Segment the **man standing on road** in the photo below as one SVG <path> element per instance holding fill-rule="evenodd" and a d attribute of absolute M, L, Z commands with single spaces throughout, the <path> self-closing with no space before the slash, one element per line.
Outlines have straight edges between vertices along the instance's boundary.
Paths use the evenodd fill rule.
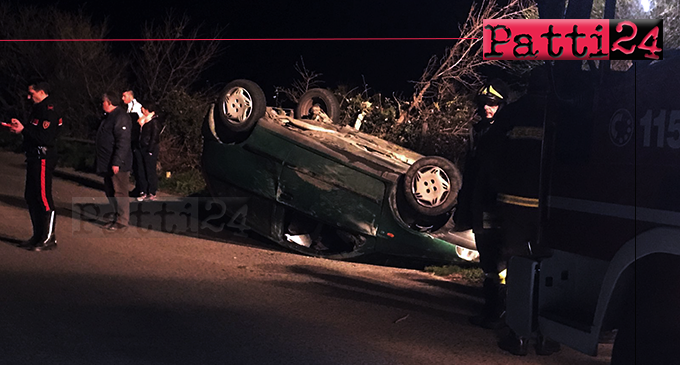
<path fill-rule="evenodd" d="M 121 99 L 112 92 L 108 92 L 102 96 L 102 107 L 106 115 L 99 127 L 96 138 L 96 172 L 104 178 L 105 193 L 114 208 L 114 220 L 106 225 L 106 229 L 114 231 L 124 229 L 129 225 L 129 181 L 132 162 L 131 137 L 131 120 L 125 109 L 119 106 Z"/>
<path fill-rule="evenodd" d="M 3 123 L 4 126 L 9 127 L 11 132 L 23 135 L 23 145 L 26 156 L 27 167 L 25 191 L 25 199 L 27 203 L 33 227 L 33 236 L 18 246 L 34 251 L 43 251 L 56 248 L 57 244 L 55 233 L 55 214 L 52 193 L 52 178 L 58 157 L 55 142 L 62 125 L 62 120 L 56 110 L 54 105 L 49 97 L 49 86 L 45 81 L 31 83 L 28 88 L 28 98 L 32 100 L 33 104 L 28 123 L 23 123 L 16 119 L 12 119 L 10 123 Z"/>
<path fill-rule="evenodd" d="M 140 168 L 137 164 L 138 158 L 136 157 L 140 152 L 139 140 L 140 138 L 140 126 L 138 122 L 144 115 L 142 111 L 142 104 L 137 101 L 134 96 L 134 92 L 129 89 L 124 91 L 121 99 L 125 105 L 127 112 L 130 117 L 132 125 L 131 138 L 133 158 L 132 174 L 135 180 L 136 185 L 132 193 L 132 196 L 142 198 L 142 200 L 146 197 L 145 190 L 140 182 L 143 178 L 138 174 Z"/>

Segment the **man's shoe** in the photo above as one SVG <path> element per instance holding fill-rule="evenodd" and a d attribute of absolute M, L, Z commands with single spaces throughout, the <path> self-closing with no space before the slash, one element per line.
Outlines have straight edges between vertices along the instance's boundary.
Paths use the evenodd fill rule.
<path fill-rule="evenodd" d="M 548 356 L 561 350 L 561 345 L 557 342 L 546 337 L 542 335 L 538 335 L 537 342 L 535 347 L 537 355 Z"/>
<path fill-rule="evenodd" d="M 505 321 L 504 314 L 500 316 L 489 316 L 482 314 L 479 315 L 468 317 L 469 322 L 473 325 L 488 329 L 497 330 L 505 327 L 506 325 Z"/>
<path fill-rule="evenodd" d="M 25 241 L 16 244 L 16 247 L 20 248 L 29 249 L 33 247 L 39 242 L 40 238 L 40 237 L 34 235 L 34 236 Z"/>
<path fill-rule="evenodd" d="M 150 201 L 155 201 L 157 198 L 158 197 L 154 194 L 150 194 L 146 196 L 146 199 Z"/>
<path fill-rule="evenodd" d="M 42 237 L 42 232 L 44 223 L 43 221 L 41 212 L 37 212 L 29 209 L 30 216 L 33 230 L 33 236 L 27 240 L 15 245 L 20 248 L 29 249 L 37 245 L 40 241 Z"/>
<path fill-rule="evenodd" d="M 57 244 L 56 235 L 56 215 L 54 211 L 50 211 L 45 214 L 43 218 L 43 232 L 42 236 L 35 245 L 31 248 L 29 250 L 38 252 L 43 251 L 51 250 L 56 248 Z"/>
<path fill-rule="evenodd" d="M 521 356 L 526 356 L 528 352 L 528 338 L 519 336 L 512 331 L 498 342 L 498 347 L 514 355 Z"/>
<path fill-rule="evenodd" d="M 144 201 L 147 197 L 148 196 L 144 193 L 140 193 L 142 194 L 139 194 L 137 198 L 136 199 L 136 200 L 142 202 L 140 201 Z"/>
<path fill-rule="evenodd" d="M 57 248 L 57 242 L 56 237 L 53 236 L 52 239 L 49 240 L 45 242 L 42 242 L 35 246 L 29 249 L 31 251 L 40 252 L 45 251 L 52 250 Z"/>

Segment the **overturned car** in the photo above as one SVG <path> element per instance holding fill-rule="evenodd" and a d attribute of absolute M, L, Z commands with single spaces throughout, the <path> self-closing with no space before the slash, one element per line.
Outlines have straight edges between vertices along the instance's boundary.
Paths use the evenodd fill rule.
<path fill-rule="evenodd" d="M 225 87 L 205 117 L 202 132 L 204 139 L 202 166 L 205 179 L 211 194 L 216 197 L 247 197 L 247 225 L 256 232 L 286 247 L 304 254 L 334 259 L 349 259 L 372 254 L 382 254 L 443 263 L 474 260 L 478 257 L 472 232 L 455 232 L 451 218 L 461 178 L 457 168 L 449 161 L 440 157 L 426 157 L 376 137 L 359 132 L 353 128 L 328 123 L 339 116 L 339 105 L 332 93 L 324 89 L 313 89 L 303 95 L 295 111 L 267 107 L 264 94 L 257 84 L 248 80 L 234 80 Z M 319 119 L 312 114 L 305 116 L 313 107 L 322 109 Z"/>

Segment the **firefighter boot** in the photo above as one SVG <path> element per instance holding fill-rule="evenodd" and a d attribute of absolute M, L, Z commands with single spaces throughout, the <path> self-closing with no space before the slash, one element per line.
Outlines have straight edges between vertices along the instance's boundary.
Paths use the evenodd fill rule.
<path fill-rule="evenodd" d="M 469 317 L 469 322 L 474 325 L 489 329 L 497 330 L 506 326 L 505 321 L 505 316 L 504 285 L 501 285 L 497 275 L 486 275 L 483 285 L 484 304 L 481 314 L 475 316 Z"/>
<path fill-rule="evenodd" d="M 22 242 L 17 245 L 17 247 L 29 249 L 37 245 L 40 240 L 42 236 L 42 228 L 43 222 L 41 218 L 40 213 L 33 210 L 29 208 L 29 213 L 31 218 L 33 233 L 32 237 L 27 240 Z"/>
<path fill-rule="evenodd" d="M 508 352 L 514 355 L 521 356 L 526 356 L 528 352 L 528 345 L 529 339 L 518 335 L 512 330 L 497 343 L 499 348 Z"/>
<path fill-rule="evenodd" d="M 55 228 L 55 221 L 56 215 L 54 211 L 48 211 L 43 217 L 43 232 L 42 236 L 40 240 L 31 250 L 37 252 L 51 250 L 56 248 L 57 244 Z"/>

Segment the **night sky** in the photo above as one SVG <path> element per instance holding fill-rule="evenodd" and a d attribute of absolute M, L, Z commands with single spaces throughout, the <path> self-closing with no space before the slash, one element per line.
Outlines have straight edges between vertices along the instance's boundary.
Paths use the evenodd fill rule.
<path fill-rule="evenodd" d="M 110 31 L 109 38 L 139 38 L 141 28 L 145 21 L 161 19 L 170 8 L 177 13 L 186 13 L 196 23 L 204 22 L 208 28 L 218 26 L 223 28 L 222 38 L 294 38 L 337 37 L 458 37 L 458 25 L 466 18 L 470 1 L 383 2 L 379 5 L 365 1 L 324 1 L 270 2 L 260 1 L 182 2 L 162 1 L 142 2 L 86 2 L 61 0 L 56 6 L 61 9 L 71 11 L 82 9 L 97 21 L 108 19 Z M 237 78 L 247 78 L 259 83 L 270 99 L 275 86 L 289 86 L 297 76 L 294 66 L 303 57 L 307 69 L 323 74 L 324 86 L 329 87 L 345 84 L 354 87 L 362 87 L 364 80 L 373 91 L 389 95 L 393 93 L 408 95 L 412 92 L 412 84 L 408 81 L 418 79 L 431 56 L 442 54 L 452 41 L 242 41 L 225 43 L 224 54 L 215 66 L 205 72 L 204 81 L 211 85 L 220 85 Z M 26 0 L 21 3 L 40 5 L 47 2 Z M 117 44 L 117 49 L 124 49 L 127 45 Z"/>

